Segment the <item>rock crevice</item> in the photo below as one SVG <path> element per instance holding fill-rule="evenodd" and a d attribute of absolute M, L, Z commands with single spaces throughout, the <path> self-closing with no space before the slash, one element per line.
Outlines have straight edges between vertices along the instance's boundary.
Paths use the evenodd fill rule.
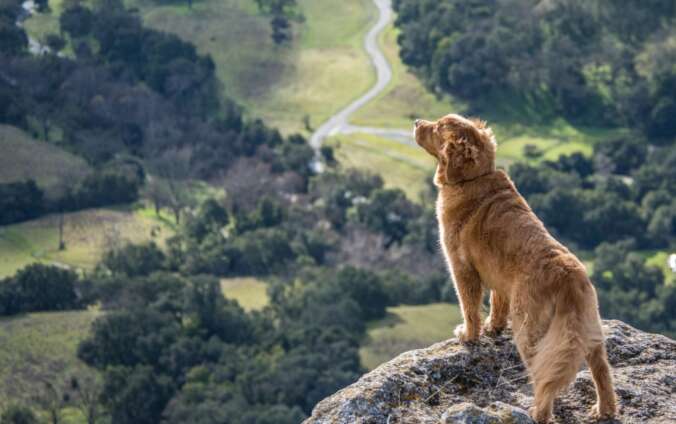
<path fill-rule="evenodd" d="M 464 346 L 454 338 L 427 348 L 406 352 L 361 377 L 358 381 L 320 402 L 305 424 L 343 423 L 358 424 L 433 423 L 532 423 L 526 412 L 533 402 L 532 389 L 525 369 L 511 340 L 509 332 L 495 338 L 482 337 L 478 343 Z M 676 341 L 663 336 L 641 332 L 619 321 L 604 321 L 607 348 L 617 392 L 619 414 L 614 422 L 629 423 L 676 423 Z M 591 423 L 588 413 L 595 402 L 595 392 L 590 372 L 584 367 L 578 374 L 574 382 L 559 398 L 555 405 L 553 423 Z"/>

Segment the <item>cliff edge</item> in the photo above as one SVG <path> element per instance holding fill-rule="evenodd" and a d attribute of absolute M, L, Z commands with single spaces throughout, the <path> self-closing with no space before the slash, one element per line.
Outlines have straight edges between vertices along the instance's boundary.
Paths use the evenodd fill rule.
<path fill-rule="evenodd" d="M 456 338 L 444 341 L 427 348 L 406 352 L 361 377 L 358 381 L 320 402 L 304 424 L 334 424 L 457 423 L 506 424 L 533 423 L 526 412 L 533 402 L 532 391 L 524 367 L 512 342 L 510 332 L 495 338 L 482 337 L 475 345 L 461 345 Z M 619 413 L 614 423 L 676 423 L 676 342 L 664 336 L 645 333 L 618 321 L 604 321 L 606 344 L 615 382 Z M 578 373 L 575 381 L 554 405 L 554 423 L 582 423 L 593 422 L 587 414 L 595 401 L 595 391 L 589 371 L 585 368 Z"/>

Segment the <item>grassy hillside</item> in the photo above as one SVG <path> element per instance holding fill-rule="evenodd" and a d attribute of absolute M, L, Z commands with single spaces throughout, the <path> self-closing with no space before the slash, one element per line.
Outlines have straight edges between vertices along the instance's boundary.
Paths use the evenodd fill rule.
<path fill-rule="evenodd" d="M 541 123 L 523 122 L 496 114 L 493 118 L 490 114 L 485 117 L 494 130 L 498 144 L 497 157 L 508 163 L 521 160 L 525 161 L 524 148 L 528 144 L 537 146 L 543 153 L 541 157 L 530 162 L 538 162 L 544 160 L 556 160 L 560 155 L 580 152 L 587 156 L 591 155 L 594 143 L 624 133 L 625 129 L 591 128 L 583 128 L 574 126 L 562 119 L 558 119 L 548 123 Z"/>
<path fill-rule="evenodd" d="M 35 313 L 0 319 L 0 404 L 9 399 L 25 399 L 35 394 L 45 380 L 61 385 L 69 376 L 86 366 L 76 358 L 77 345 L 87 334 L 91 324 L 100 312 L 93 310 L 78 311 L 43 313 Z"/>
<path fill-rule="evenodd" d="M 368 339 L 362 346 L 360 353 L 362 365 L 368 369 L 372 369 L 403 352 L 413 349 L 426 347 L 434 343 L 450 338 L 456 325 L 463 322 L 458 305 L 440 303 L 427 305 L 390 307 L 384 319 L 373 322 L 368 325 Z"/>
<path fill-rule="evenodd" d="M 129 4 L 139 8 L 146 24 L 153 28 L 174 33 L 196 45 L 201 53 L 208 53 L 213 57 L 224 92 L 236 99 L 248 109 L 251 115 L 264 118 L 271 126 L 279 127 L 284 132 L 295 132 L 304 130 L 303 115 L 309 115 L 311 122 L 315 127 L 369 87 L 375 77 L 361 46 L 364 33 L 375 14 L 373 6 L 369 0 L 300 0 L 300 6 L 306 19 L 303 24 L 297 25 L 297 33 L 291 45 L 275 46 L 271 40 L 268 18 L 260 15 L 253 0 L 202 0 L 195 2 L 192 9 L 188 9 L 187 3 L 161 4 L 144 0 L 130 0 Z"/>
<path fill-rule="evenodd" d="M 91 170 L 83 159 L 73 155 L 51 144 L 36 140 L 23 131 L 15 127 L 7 125 L 0 125 L 0 176 L 0 183 L 5 183 L 33 178 L 42 187 L 49 187 L 58 181 L 62 176 L 84 175 Z"/>
<path fill-rule="evenodd" d="M 0 227 L 0 277 L 11 275 L 17 270 L 32 262 L 60 263 L 79 268 L 90 269 L 94 267 L 107 248 L 127 242 L 134 242 L 138 243 L 153 240 L 161 244 L 174 233 L 168 217 L 163 220 L 155 218 L 153 214 L 144 209 L 132 209 L 127 206 L 116 209 L 93 209 L 65 214 L 64 237 L 67 248 L 63 251 L 58 251 L 58 227 L 59 219 L 57 215 L 50 215 L 32 221 Z"/>

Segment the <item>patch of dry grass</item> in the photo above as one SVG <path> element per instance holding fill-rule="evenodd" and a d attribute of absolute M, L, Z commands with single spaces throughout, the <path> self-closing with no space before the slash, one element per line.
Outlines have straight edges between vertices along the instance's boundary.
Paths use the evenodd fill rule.
<path fill-rule="evenodd" d="M 239 278 L 227 278 L 221 280 L 221 288 L 224 295 L 228 298 L 236 300 L 245 309 L 249 311 L 261 309 L 267 305 L 269 301 L 267 293 L 267 284 L 260 280 L 250 277 L 243 277 Z"/>
<path fill-rule="evenodd" d="M 79 311 L 34 313 L 7 318 L 0 318 L 0 401 L 27 399 L 36 394 L 42 383 L 46 380 L 56 384 L 65 382 L 73 374 L 86 367 L 76 356 L 77 346 L 88 334 L 91 324 L 101 312 L 94 310 Z"/>
<path fill-rule="evenodd" d="M 342 166 L 379 173 L 383 179 L 386 187 L 402 189 L 412 201 L 419 200 L 421 191 L 425 188 L 426 182 L 432 175 L 434 171 L 434 161 L 428 154 L 418 147 L 368 134 L 348 134 L 334 137 L 327 140 L 327 144 L 334 147 L 337 159 Z"/>
<path fill-rule="evenodd" d="M 52 144 L 34 139 L 20 129 L 7 125 L 0 125 L 0 183 L 5 183 L 24 180 L 32 178 L 42 187 L 47 189 L 64 177 L 85 176 L 91 169 L 84 160 L 63 150 Z"/>
<path fill-rule="evenodd" d="M 92 269 L 98 262 L 106 250 L 128 242 L 139 243 L 155 240 L 161 246 L 167 238 L 174 234 L 174 230 L 165 222 L 138 211 L 122 208 L 118 209 L 93 209 L 64 214 L 64 238 L 67 249 L 58 251 L 58 237 L 59 219 L 58 215 L 49 215 L 32 221 L 0 227 L 0 277 L 11 275 L 24 266 L 34 262 L 61 263 L 75 268 Z"/>

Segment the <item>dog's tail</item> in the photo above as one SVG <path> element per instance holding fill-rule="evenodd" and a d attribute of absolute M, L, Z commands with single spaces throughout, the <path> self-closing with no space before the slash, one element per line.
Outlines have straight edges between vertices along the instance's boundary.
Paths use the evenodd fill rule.
<path fill-rule="evenodd" d="M 558 393 L 573 381 L 585 357 L 591 349 L 603 342 L 603 337 L 597 310 L 594 289 L 585 274 L 574 282 L 563 286 L 556 299 L 554 316 L 546 333 L 537 345 L 531 368 L 536 399 L 543 407 L 554 399 Z"/>

